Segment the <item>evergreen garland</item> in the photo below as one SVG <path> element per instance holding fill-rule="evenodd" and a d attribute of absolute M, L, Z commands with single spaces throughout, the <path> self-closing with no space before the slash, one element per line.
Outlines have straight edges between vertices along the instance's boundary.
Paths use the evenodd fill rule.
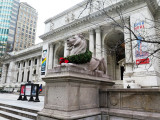
<path fill-rule="evenodd" d="M 92 57 L 92 52 L 88 50 L 86 50 L 86 52 L 81 54 L 69 56 L 65 58 L 65 59 L 69 61 L 69 63 L 82 64 L 89 62 L 90 62 L 90 61 Z"/>

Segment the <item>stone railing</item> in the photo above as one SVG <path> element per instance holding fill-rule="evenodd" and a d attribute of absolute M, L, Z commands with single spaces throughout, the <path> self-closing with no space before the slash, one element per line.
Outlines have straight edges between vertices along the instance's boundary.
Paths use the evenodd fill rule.
<path fill-rule="evenodd" d="M 160 120 L 160 89 L 107 89 L 109 90 L 101 91 L 100 92 L 100 105 L 102 112 L 104 120 L 105 119 L 118 120 L 116 119 L 128 120 L 133 119 L 137 120 L 141 119 L 150 120 Z"/>

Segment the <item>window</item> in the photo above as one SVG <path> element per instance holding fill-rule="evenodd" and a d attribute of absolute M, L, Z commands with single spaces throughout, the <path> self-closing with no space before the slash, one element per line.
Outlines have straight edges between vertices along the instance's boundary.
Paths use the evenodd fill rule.
<path fill-rule="evenodd" d="M 27 78 L 27 82 L 29 82 L 30 71 L 28 71 Z"/>
<path fill-rule="evenodd" d="M 22 41 L 20 44 L 20 47 L 22 47 Z"/>
<path fill-rule="evenodd" d="M 34 70 L 33 74 L 35 75 L 36 74 L 36 70 Z"/>
<path fill-rule="evenodd" d="M 29 60 L 29 67 L 31 64 L 31 60 Z"/>
<path fill-rule="evenodd" d="M 20 68 L 20 63 L 18 63 L 18 68 Z"/>
<path fill-rule="evenodd" d="M 35 65 L 37 65 L 37 59 L 35 59 Z"/>
<path fill-rule="evenodd" d="M 23 67 L 25 67 L 25 61 L 23 64 Z"/>
<path fill-rule="evenodd" d="M 23 83 L 24 74 L 24 70 L 22 73 L 22 81 Z"/>

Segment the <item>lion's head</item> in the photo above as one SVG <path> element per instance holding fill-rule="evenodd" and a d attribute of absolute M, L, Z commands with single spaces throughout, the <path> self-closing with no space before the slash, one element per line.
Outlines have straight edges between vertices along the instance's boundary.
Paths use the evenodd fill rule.
<path fill-rule="evenodd" d="M 75 35 L 71 37 L 68 39 L 67 40 L 67 45 L 69 52 L 69 56 L 79 54 L 87 52 L 86 51 L 87 45 L 86 40 L 85 40 L 83 35 L 82 34 L 79 34 Z"/>

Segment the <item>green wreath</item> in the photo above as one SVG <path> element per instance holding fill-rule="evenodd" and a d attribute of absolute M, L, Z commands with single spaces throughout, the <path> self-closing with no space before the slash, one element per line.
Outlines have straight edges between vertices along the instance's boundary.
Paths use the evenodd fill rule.
<path fill-rule="evenodd" d="M 86 50 L 86 52 L 81 54 L 69 56 L 65 58 L 65 59 L 69 61 L 69 63 L 82 64 L 89 62 L 90 62 L 90 61 L 92 57 L 92 52 L 88 50 Z"/>

